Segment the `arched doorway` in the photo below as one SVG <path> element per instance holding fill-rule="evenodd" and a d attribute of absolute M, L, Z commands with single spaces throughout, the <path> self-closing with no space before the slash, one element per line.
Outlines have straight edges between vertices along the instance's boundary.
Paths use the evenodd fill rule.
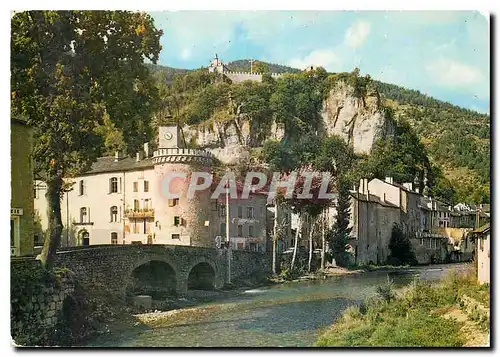
<path fill-rule="evenodd" d="M 211 265 L 205 262 L 201 262 L 194 266 L 191 270 L 188 277 L 188 290 L 214 290 L 215 272 Z"/>
<path fill-rule="evenodd" d="M 161 261 L 153 260 L 139 266 L 133 270 L 127 292 L 130 295 L 149 295 L 153 297 L 153 299 L 159 299 L 166 296 L 172 296 L 176 294 L 176 285 L 177 283 L 175 271 L 168 263 Z"/>
<path fill-rule="evenodd" d="M 90 233 L 85 229 L 83 229 L 78 232 L 76 245 L 79 246 L 86 246 L 90 245 Z"/>
<path fill-rule="evenodd" d="M 90 245 L 90 237 L 89 232 L 85 231 L 82 235 L 82 246 L 86 246 Z"/>

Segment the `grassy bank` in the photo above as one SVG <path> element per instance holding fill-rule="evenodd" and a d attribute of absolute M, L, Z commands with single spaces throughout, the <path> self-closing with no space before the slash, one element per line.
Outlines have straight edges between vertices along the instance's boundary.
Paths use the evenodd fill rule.
<path fill-rule="evenodd" d="M 378 294 L 359 306 L 353 306 L 347 309 L 334 325 L 317 340 L 316 346 L 330 347 L 343 346 L 389 346 L 393 347 L 414 346 L 452 347 L 467 346 L 477 346 L 486 344 L 489 330 L 489 305 L 490 301 L 489 286 L 481 286 L 476 283 L 472 268 L 463 273 L 454 272 L 437 283 L 433 283 L 416 280 L 407 287 L 395 291 L 390 281 L 377 289 Z"/>

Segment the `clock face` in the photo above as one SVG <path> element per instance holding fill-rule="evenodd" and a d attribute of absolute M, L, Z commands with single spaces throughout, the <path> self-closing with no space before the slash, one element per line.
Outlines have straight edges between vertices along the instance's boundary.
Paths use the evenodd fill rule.
<path fill-rule="evenodd" d="M 167 140 L 171 140 L 173 136 L 172 133 L 167 132 L 167 133 L 164 134 L 164 138 Z"/>

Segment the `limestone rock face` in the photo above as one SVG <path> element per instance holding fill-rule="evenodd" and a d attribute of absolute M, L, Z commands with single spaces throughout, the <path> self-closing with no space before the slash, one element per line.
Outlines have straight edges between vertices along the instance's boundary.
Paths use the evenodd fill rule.
<path fill-rule="evenodd" d="M 376 91 L 370 91 L 364 96 L 360 98 L 356 96 L 352 87 L 340 81 L 330 92 L 323 104 L 322 114 L 324 130 L 327 135 L 338 135 L 351 145 L 356 153 L 369 153 L 377 140 L 394 137 L 395 127 L 393 120 L 387 116 L 380 106 L 380 97 Z"/>
<path fill-rule="evenodd" d="M 280 124 L 273 123 L 269 131 L 267 131 L 265 136 L 256 134 L 263 131 L 252 127 L 251 121 L 243 119 L 239 120 L 234 119 L 221 122 L 217 121 L 212 121 L 208 124 L 202 124 L 190 127 L 186 125 L 183 129 L 183 133 L 187 144 L 193 144 L 206 150 L 211 152 L 216 158 L 225 164 L 236 164 L 241 162 L 250 158 L 250 148 L 259 147 L 263 145 L 264 141 L 268 139 L 281 140 L 284 135 L 284 128 Z"/>
<path fill-rule="evenodd" d="M 394 137 L 395 127 L 394 121 L 382 110 L 378 93 L 373 90 L 360 97 L 356 96 L 352 87 L 343 82 L 339 82 L 331 90 L 323 105 L 322 114 L 322 129 L 320 133 L 327 135 L 338 135 L 351 145 L 356 153 L 369 153 L 377 139 Z M 220 161 L 225 164 L 235 164 L 240 163 L 250 158 L 251 148 L 261 147 L 267 139 L 282 140 L 285 135 L 284 125 L 272 121 L 267 128 L 255 128 L 251 120 L 239 118 L 235 119 L 227 118 L 221 121 L 213 120 L 193 126 L 184 126 L 183 131 L 184 139 L 189 146 L 197 146 L 211 152 Z"/>

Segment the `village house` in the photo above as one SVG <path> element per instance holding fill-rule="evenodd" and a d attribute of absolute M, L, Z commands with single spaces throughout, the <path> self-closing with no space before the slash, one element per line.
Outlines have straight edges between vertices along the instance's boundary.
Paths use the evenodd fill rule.
<path fill-rule="evenodd" d="M 10 234 L 11 256 L 25 256 L 33 254 L 34 238 L 34 216 L 33 193 L 33 169 L 31 153 L 33 139 L 32 134 L 32 128 L 28 125 L 24 119 L 17 117 L 11 117 L 11 201 L 10 224 Z"/>
<path fill-rule="evenodd" d="M 475 260 L 477 275 L 477 279 L 480 284 L 490 284 L 490 224 L 488 223 L 474 230 L 472 233 L 475 240 L 476 251 L 475 256 Z"/>
<path fill-rule="evenodd" d="M 161 126 L 159 130 L 159 148 L 151 155 L 149 147 L 146 143 L 143 152 L 137 154 L 135 158 L 121 156 L 117 153 L 113 156 L 99 158 L 88 171 L 66 181 L 73 183 L 72 188 L 63 195 L 61 205 L 63 225 L 68 228 L 62 238 L 63 245 L 74 246 L 104 244 L 164 244 L 215 247 L 217 238 L 224 241 L 226 237 L 226 223 L 225 204 L 222 197 L 211 199 L 212 190 L 199 191 L 192 199 L 187 196 L 188 185 L 185 181 L 178 187 L 181 198 L 171 199 L 165 197 L 163 177 L 170 172 L 185 172 L 188 176 L 195 171 L 211 172 L 212 155 L 206 150 L 185 148 L 181 138 L 180 128 L 173 126 Z M 264 252 L 266 248 L 266 196 L 251 193 L 247 200 L 231 200 L 229 208 L 230 218 L 229 232 L 231 245 L 235 249 L 244 249 Z M 41 218 L 42 228 L 47 229 L 47 204 L 43 182 L 36 181 L 35 207 Z"/>

